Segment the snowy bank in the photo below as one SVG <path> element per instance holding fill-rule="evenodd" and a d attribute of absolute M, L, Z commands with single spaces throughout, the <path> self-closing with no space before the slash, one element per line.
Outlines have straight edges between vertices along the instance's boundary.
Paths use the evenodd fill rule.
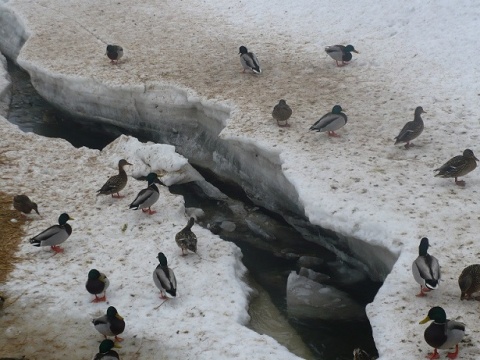
<path fill-rule="evenodd" d="M 121 2 L 109 3 L 48 0 L 34 2 L 20 0 L 4 5 L 0 13 L 3 29 L 21 45 L 27 31 L 31 35 L 21 50 L 0 44 L 2 50 L 31 74 L 33 83 L 45 97 L 72 112 L 129 127 L 141 127 L 173 145 L 185 156 L 239 182 L 253 198 L 270 208 L 303 216 L 311 222 L 336 232 L 367 263 L 372 257 L 384 259 L 384 268 L 371 275 L 378 276 L 399 256 L 368 312 L 381 358 L 418 358 L 429 350 L 423 339 L 424 326 L 418 324 L 432 305 L 444 306 L 449 317 L 466 322 L 468 331 L 460 355 L 473 359 L 479 353 L 477 319 L 472 303 L 460 301 L 456 279 L 465 266 L 478 262 L 479 250 L 474 241 L 478 232 L 477 203 L 478 170 L 466 176 L 466 188 L 455 187 L 452 180 L 435 178 L 433 170 L 468 147 L 475 152 L 480 132 L 479 85 L 475 46 L 480 8 L 476 1 L 414 1 L 407 5 L 393 1 L 374 3 L 369 1 L 337 3 L 307 0 L 293 3 L 281 0 L 240 2 L 191 0 L 173 3 L 151 0 L 130 7 Z M 410 270 L 422 236 L 428 236 L 433 244 L 431 251 L 439 260 L 444 274 L 439 290 L 420 300 Z M 347 110 L 349 121 L 336 139 L 306 131 L 312 123 L 338 103 Z M 417 146 L 409 150 L 393 146 L 393 138 L 420 104 L 425 110 L 425 131 L 415 142 Z M 360 53 L 347 67 L 339 68 L 322 52 L 325 45 L 353 43 Z M 256 52 L 264 68 L 261 77 L 242 74 L 237 52 L 241 44 Z M 283 97 L 294 109 L 290 129 L 279 129 L 271 117 L 271 108 Z M 125 55 L 118 67 L 110 65 L 104 54 L 106 43 L 118 43 L 125 48 Z M 215 140 L 210 149 L 198 148 L 202 137 Z M 371 244 L 370 251 L 360 246 L 360 242 Z M 25 24 L 23 30 L 16 29 L 19 23 Z"/>

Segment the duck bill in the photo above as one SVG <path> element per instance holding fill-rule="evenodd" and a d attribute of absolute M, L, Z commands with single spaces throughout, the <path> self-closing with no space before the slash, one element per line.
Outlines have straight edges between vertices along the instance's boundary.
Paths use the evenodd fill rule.
<path fill-rule="evenodd" d="M 361 54 L 356 50 L 352 50 L 352 52 L 354 52 L 358 54 Z"/>
<path fill-rule="evenodd" d="M 424 324 L 431 320 L 428 316 L 426 318 L 419 322 L 419 324 Z"/>
<path fill-rule="evenodd" d="M 122 320 L 123 320 L 123 317 L 122 317 L 117 313 L 115 316 L 117 319 Z"/>
<path fill-rule="evenodd" d="M 118 342 L 114 342 L 114 348 L 122 348 L 122 347 Z"/>

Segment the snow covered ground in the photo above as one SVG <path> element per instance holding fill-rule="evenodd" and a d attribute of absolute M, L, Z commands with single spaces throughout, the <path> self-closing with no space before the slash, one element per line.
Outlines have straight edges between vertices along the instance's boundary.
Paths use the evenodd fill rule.
<path fill-rule="evenodd" d="M 117 106 L 118 122 L 128 122 L 133 99 L 116 97 L 120 90 L 133 92 L 165 88 L 163 103 L 202 108 L 213 116 L 219 115 L 211 109 L 231 109 L 229 119 L 219 118 L 225 127 L 219 135 L 226 140 L 245 141 L 277 154 L 284 174 L 294 186 L 298 200 L 311 222 L 353 238 L 389 249 L 400 256 L 368 311 L 380 357 L 410 359 L 421 357 L 430 350 L 423 340 L 424 326 L 418 324 L 432 305 L 444 306 L 448 316 L 467 323 L 467 335 L 460 349 L 461 359 L 476 359 L 479 353 L 478 304 L 461 300 L 456 278 L 465 266 L 478 262 L 480 252 L 475 240 L 478 230 L 478 170 L 466 176 L 466 188 L 456 187 L 452 180 L 435 178 L 433 170 L 468 147 L 476 152 L 480 132 L 479 77 L 480 64 L 476 60 L 476 39 L 480 25 L 480 4 L 473 0 L 447 1 L 348 1 L 338 2 L 305 0 L 239 1 L 191 0 L 179 2 L 147 0 L 135 5 L 121 1 L 106 2 L 45 0 L 36 2 L 17 0 L 6 4 L 1 11 L 16 11 L 29 37 L 17 60 L 42 87 L 42 78 L 53 78 L 44 94 L 79 112 L 92 109 L 87 100 Z M 409 270 L 417 254 L 419 241 L 424 235 L 430 238 L 432 254 L 439 259 L 444 274 L 440 289 L 424 298 L 415 298 L 418 289 Z M 336 104 L 341 104 L 350 118 L 348 124 L 338 132 L 342 138 L 328 138 L 325 134 L 309 133 L 306 129 Z M 425 132 L 414 142 L 417 146 L 408 150 L 393 145 L 393 139 L 405 123 L 412 120 L 415 106 L 424 107 Z M 360 52 L 348 66 L 338 69 L 322 48 L 337 43 L 351 43 Z M 64 191 L 70 208 L 84 222 L 109 204 L 106 199 L 85 208 L 82 193 Z M 237 52 L 240 45 L 244 45 L 257 54 L 264 70 L 261 76 L 242 74 Z M 290 129 L 279 129 L 271 117 L 271 109 L 282 97 L 293 109 Z M 106 42 L 124 46 L 125 54 L 119 66 L 111 66 L 104 55 Z M 86 150 L 67 162 L 83 170 L 89 162 L 97 162 L 98 153 Z M 67 261 L 67 256 L 93 258 L 87 251 L 69 245 L 64 260 L 45 259 L 45 268 L 53 272 L 55 261 Z M 70 177 L 56 166 L 37 168 L 40 174 L 66 179 Z M 179 218 L 183 210 L 179 204 L 178 209 L 156 220 L 181 226 Z M 97 176 L 95 185 L 82 184 L 82 190 L 91 194 L 101 182 Z M 161 352 L 170 357 L 169 346 L 180 344 L 164 341 Z M 20 44 L 9 39 L 19 37 L 3 33 L 3 43 Z M 115 153 L 101 162 L 113 168 Z M 56 215 L 40 220 L 46 225 L 54 222 Z M 237 347 L 226 347 L 232 351 L 244 351 L 244 342 Z M 62 99 L 67 89 L 77 97 Z M 147 221 L 136 214 L 128 214 L 137 221 Z M 204 340 L 197 350 L 210 349 Z M 41 193 L 54 192 L 51 183 Z M 36 253 L 26 246 L 21 252 Z M 109 211 L 126 211 L 109 206 Z M 132 243 L 125 245 L 134 253 Z M 20 281 L 13 276 L 12 285 Z M 82 233 L 84 243 L 89 235 Z M 199 261 L 192 256 L 186 261 Z"/>

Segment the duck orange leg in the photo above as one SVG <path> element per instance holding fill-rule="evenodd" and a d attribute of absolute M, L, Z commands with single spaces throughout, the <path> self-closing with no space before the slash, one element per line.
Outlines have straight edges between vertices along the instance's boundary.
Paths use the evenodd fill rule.
<path fill-rule="evenodd" d="M 447 357 L 450 359 L 456 359 L 458 355 L 459 351 L 459 347 L 457 343 L 455 350 L 455 352 L 451 353 L 447 353 Z"/>
<path fill-rule="evenodd" d="M 106 295 L 105 292 L 103 297 L 98 297 L 95 293 L 95 299 L 92 300 L 93 303 L 104 302 L 106 301 Z"/>
<path fill-rule="evenodd" d="M 50 247 L 52 248 L 51 249 L 56 253 L 54 254 L 63 253 L 64 251 L 64 249 L 59 246 L 55 245 L 54 245 Z"/>
<path fill-rule="evenodd" d="M 333 131 L 328 131 L 328 136 L 335 137 L 339 137 L 341 136 L 337 134 Z"/>
<path fill-rule="evenodd" d="M 425 357 L 432 360 L 433 359 L 439 359 L 440 357 L 439 353 L 438 353 L 436 348 L 435 348 L 433 353 L 430 353 Z"/>

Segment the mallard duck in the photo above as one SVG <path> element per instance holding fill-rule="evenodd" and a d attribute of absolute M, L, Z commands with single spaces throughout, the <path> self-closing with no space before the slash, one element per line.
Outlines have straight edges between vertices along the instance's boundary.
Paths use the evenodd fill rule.
<path fill-rule="evenodd" d="M 240 60 L 243 67 L 243 72 L 245 72 L 245 70 L 250 70 L 254 73 L 256 74 L 260 74 L 261 70 L 259 62 L 257 58 L 254 53 L 250 52 L 249 53 L 247 49 L 244 45 L 239 48 Z"/>
<path fill-rule="evenodd" d="M 106 314 L 102 316 L 92 320 L 92 324 L 93 323 L 96 330 L 107 338 L 107 336 L 114 336 L 116 342 L 120 342 L 124 340 L 117 336 L 124 331 L 125 327 L 125 322 L 123 318 L 118 313 L 115 307 L 109 306 L 107 310 Z"/>
<path fill-rule="evenodd" d="M 149 173 L 146 179 L 148 183 L 148 187 L 140 191 L 134 201 L 130 205 L 130 209 L 138 210 L 140 208 L 144 212 L 148 212 L 150 215 L 156 213 L 156 211 L 152 211 L 151 207 L 159 198 L 159 190 L 155 183 L 159 184 L 164 185 L 158 178 L 157 173 Z"/>
<path fill-rule="evenodd" d="M 332 111 L 328 113 L 323 116 L 316 122 L 311 126 L 309 130 L 314 130 L 318 132 L 323 132 L 327 131 L 329 136 L 338 137 L 340 136 L 334 132 L 343 127 L 347 122 L 347 115 L 342 112 L 343 110 L 340 105 L 335 105 L 332 109 Z"/>
<path fill-rule="evenodd" d="M 426 318 L 419 323 L 424 324 L 430 321 L 434 321 L 427 328 L 424 333 L 425 341 L 434 348 L 434 353 L 428 354 L 427 358 L 432 359 L 438 359 L 439 355 L 436 349 L 448 349 L 455 346 L 455 352 L 446 354 L 451 359 L 455 359 L 458 355 L 459 348 L 458 343 L 463 339 L 465 332 L 465 324 L 457 321 L 447 319 L 446 314 L 443 308 L 437 306 L 430 309 Z"/>
<path fill-rule="evenodd" d="M 96 269 L 91 269 L 88 274 L 88 278 L 86 282 L 86 290 L 91 294 L 95 295 L 95 299 L 91 302 L 101 302 L 106 301 L 106 291 L 109 286 L 109 281 L 105 274 L 100 272 Z M 102 294 L 101 293 L 105 294 L 101 297 L 98 297 L 98 294 Z"/>
<path fill-rule="evenodd" d="M 106 52 L 106 54 L 111 61 L 111 63 L 117 63 L 118 65 L 118 62 L 123 55 L 123 49 L 121 46 L 115 45 L 107 45 Z"/>
<path fill-rule="evenodd" d="M 344 46 L 342 45 L 332 45 L 334 46 L 329 46 L 325 47 L 325 50 L 328 55 L 335 60 L 338 67 L 342 66 L 347 65 L 350 60 L 352 59 L 352 55 L 351 52 L 360 53 L 351 45 Z M 339 62 L 341 62 L 340 66 Z"/>
<path fill-rule="evenodd" d="M 195 234 L 190 230 L 194 224 L 194 219 L 195 218 L 191 217 L 188 222 L 186 226 L 179 232 L 175 235 L 175 240 L 177 244 L 182 250 L 182 255 L 186 255 L 189 250 L 195 253 L 197 252 L 197 238 Z"/>
<path fill-rule="evenodd" d="M 396 145 L 399 143 L 406 143 L 405 148 L 407 149 L 415 144 L 410 144 L 410 140 L 411 141 L 419 136 L 423 132 L 424 128 L 424 124 L 420 114 L 426 113 L 420 105 L 415 109 L 414 116 L 414 120 L 406 123 L 400 132 L 398 136 L 393 139 L 396 139 L 395 144 Z"/>
<path fill-rule="evenodd" d="M 94 360 L 118 360 L 120 359 L 119 355 L 116 351 L 112 350 L 115 347 L 119 347 L 115 342 L 109 339 L 105 339 L 100 343 L 99 348 L 99 353 L 97 353 L 93 359 Z"/>
<path fill-rule="evenodd" d="M 58 245 L 64 242 L 70 236 L 72 232 L 72 227 L 66 222 L 69 220 L 75 220 L 66 213 L 62 213 L 58 219 L 59 225 L 54 225 L 45 230 L 37 235 L 30 239 L 30 243 L 37 247 L 44 246 L 50 246 L 52 250 L 56 253 L 61 253 L 65 250 Z"/>
<path fill-rule="evenodd" d="M 373 360 L 377 358 L 375 357 L 370 356 L 367 352 L 359 348 L 355 348 L 353 352 L 353 359 L 356 360 Z"/>
<path fill-rule="evenodd" d="M 18 195 L 14 196 L 13 201 L 13 206 L 14 208 L 22 213 L 26 214 L 30 214 L 33 209 L 38 215 L 39 215 L 38 207 L 36 203 L 30 200 L 30 198 L 26 195 L 21 194 L 23 195 Z"/>
<path fill-rule="evenodd" d="M 169 268 L 166 256 L 161 252 L 157 256 L 159 263 L 153 273 L 153 280 L 155 284 L 160 291 L 160 299 L 167 299 L 166 293 L 170 294 L 172 297 L 176 297 L 177 284 L 175 276 L 173 270 Z"/>
<path fill-rule="evenodd" d="M 479 161 L 474 155 L 473 151 L 469 149 L 465 149 L 462 155 L 455 156 L 439 168 L 434 170 L 439 172 L 435 176 L 446 178 L 455 178 L 455 183 L 460 186 L 465 186 L 465 181 L 461 180 L 457 180 L 458 177 L 463 176 L 467 174 L 475 169 L 477 165 L 476 161 Z"/>
<path fill-rule="evenodd" d="M 419 254 L 415 261 L 413 262 L 412 267 L 413 276 L 416 281 L 420 286 L 420 293 L 415 296 L 421 297 L 425 296 L 428 291 L 437 289 L 441 275 L 440 272 L 440 266 L 438 261 L 435 257 L 428 254 L 429 240 L 425 237 L 421 239 L 419 247 Z"/>
<path fill-rule="evenodd" d="M 97 191 L 97 195 L 110 195 L 113 197 L 119 198 L 124 197 L 119 194 L 120 191 L 124 189 L 128 181 L 128 177 L 123 167 L 127 165 L 132 165 L 124 159 L 120 159 L 118 163 L 118 168 L 119 172 L 118 175 L 111 176 L 107 181 L 102 187 L 101 189 Z M 118 194 L 115 196 L 114 194 Z"/>
<path fill-rule="evenodd" d="M 461 291 L 461 295 L 460 299 L 463 300 L 465 299 L 470 300 L 473 294 L 480 291 L 480 264 L 475 264 L 466 267 L 462 272 L 458 280 L 459 286 Z M 474 298 L 477 300 L 480 300 L 479 296 Z"/>
<path fill-rule="evenodd" d="M 275 105 L 272 113 L 272 117 L 276 120 L 278 125 L 282 127 L 286 127 L 290 126 L 287 121 L 289 121 L 288 120 L 292 114 L 292 110 L 289 105 L 287 105 L 285 100 L 281 99 L 277 105 Z"/>

